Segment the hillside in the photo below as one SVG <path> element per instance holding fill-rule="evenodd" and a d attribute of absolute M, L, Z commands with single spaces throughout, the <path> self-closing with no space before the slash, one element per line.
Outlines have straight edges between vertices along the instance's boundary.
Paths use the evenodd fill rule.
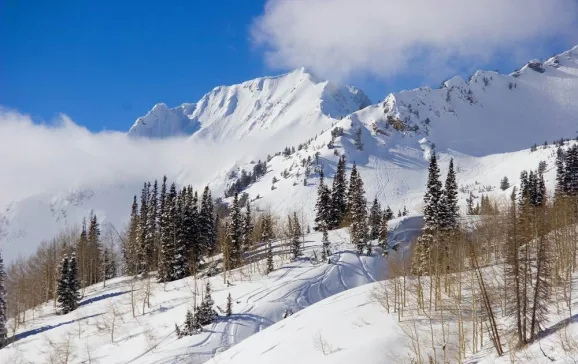
<path fill-rule="evenodd" d="M 442 174 L 451 158 L 455 158 L 462 207 L 470 191 L 480 198 L 482 193 L 500 194 L 497 188 L 500 178 L 507 176 L 514 185 L 523 169 L 535 169 L 540 161 L 547 161 L 546 182 L 549 188 L 553 185 L 555 148 L 551 145 L 554 139 L 574 137 L 578 126 L 578 49 L 574 48 L 543 62 L 530 62 L 515 73 L 506 75 L 483 71 L 476 72 L 468 82 L 455 77 L 438 89 L 423 88 L 390 94 L 383 102 L 360 109 L 369 103 L 361 91 L 319 80 L 302 69 L 277 77 L 267 77 L 232 86 L 216 88 L 199 102 L 171 109 L 159 104 L 146 116 L 136 122 L 128 135 L 137 136 L 165 137 L 171 135 L 190 135 L 190 143 L 213 140 L 230 152 L 219 167 L 222 172 L 207 180 L 215 196 L 220 196 L 237 178 L 231 178 L 231 172 L 252 171 L 254 161 L 266 160 L 269 153 L 268 172 L 255 183 L 244 189 L 260 210 L 270 208 L 281 215 L 298 209 L 311 223 L 316 194 L 317 176 L 316 169 L 322 167 L 330 183 L 339 155 L 346 155 L 349 170 L 354 162 L 359 166 L 369 201 L 375 197 L 396 211 L 406 206 L 411 211 L 420 212 L 429 150 L 434 146 L 441 158 Z M 122 230 L 127 221 L 133 194 L 139 194 L 143 181 L 128 181 L 119 175 L 124 184 L 92 185 L 89 179 L 13 203 L 0 214 L 0 243 L 7 261 L 32 252 L 42 239 L 48 239 L 62 229 L 78 225 L 93 209 L 102 220 Z M 197 174 L 184 164 L 179 174 L 167 176 L 181 184 L 190 183 L 188 177 Z M 244 144 L 264 144 L 261 154 L 249 155 L 241 153 Z M 357 128 L 362 130 L 363 152 L 353 145 Z M 541 145 L 546 139 L 550 145 L 531 153 L 529 147 L 535 143 Z M 335 127 L 343 127 L 343 135 L 332 138 L 331 131 Z M 163 171 L 151 171 L 150 179 L 161 179 Z M 294 147 L 296 152 L 284 156 L 281 152 L 287 146 Z M 231 147 L 231 138 L 241 143 Z M 333 138 L 334 147 L 329 150 L 328 145 Z M 273 178 L 278 180 L 272 190 Z"/>

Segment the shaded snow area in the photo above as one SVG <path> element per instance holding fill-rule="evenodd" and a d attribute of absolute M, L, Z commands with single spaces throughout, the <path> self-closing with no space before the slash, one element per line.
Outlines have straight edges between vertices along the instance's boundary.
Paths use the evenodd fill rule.
<path fill-rule="evenodd" d="M 68 353 L 70 363 L 102 363 L 201 363 L 279 321 L 290 322 L 282 317 L 288 312 L 293 312 L 296 319 L 304 308 L 347 290 L 383 279 L 387 271 L 387 261 L 379 255 L 378 247 L 374 256 L 356 256 L 345 228 L 330 232 L 329 237 L 332 244 L 332 264 L 317 262 L 313 258 L 321 252 L 321 234 L 315 233 L 305 236 L 305 256 L 297 261 L 288 261 L 289 247 L 278 241 L 274 246 L 276 270 L 268 276 L 264 275 L 265 261 L 261 260 L 234 271 L 228 276 L 226 284 L 222 275 L 209 278 L 217 311 L 224 310 L 228 293 L 233 297 L 233 315 L 229 317 L 220 316 L 216 323 L 205 327 L 201 334 L 177 339 L 174 329 L 175 323 L 182 324 L 187 310 L 192 308 L 195 292 L 199 293 L 206 280 L 199 278 L 196 288 L 194 278 L 189 278 L 165 284 L 152 283 L 150 305 L 143 304 L 147 281 L 119 278 L 108 281 L 106 287 L 98 285 L 87 288 L 79 308 L 66 315 L 56 315 L 52 303 L 46 304 L 28 313 L 29 320 L 26 326 L 18 329 L 15 336 L 16 341 L 0 351 L 0 363 L 45 363 L 54 358 L 55 363 Z M 390 240 L 405 247 L 419 232 L 423 223 L 421 216 L 412 216 L 390 221 Z M 256 257 L 263 254 L 264 246 L 255 250 Z M 135 311 L 133 318 L 133 301 Z"/>

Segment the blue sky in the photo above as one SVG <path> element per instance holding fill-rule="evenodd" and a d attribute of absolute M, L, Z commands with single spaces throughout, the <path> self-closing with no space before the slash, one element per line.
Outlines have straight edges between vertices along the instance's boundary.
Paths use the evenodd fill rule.
<path fill-rule="evenodd" d="M 456 72 L 466 75 L 476 68 L 495 69 L 509 73 L 530 54 L 534 57 L 546 57 L 564 50 L 572 44 L 570 39 L 553 37 L 544 42 L 534 44 L 526 42 L 524 48 L 514 56 L 499 51 L 492 42 L 492 57 L 470 57 L 470 50 L 452 50 L 452 54 L 468 54 L 462 63 L 460 58 L 442 62 L 440 72 L 409 72 L 402 67 L 391 67 L 404 61 L 403 57 L 384 59 L 383 68 L 399 69 L 399 73 L 364 72 L 364 64 L 375 68 L 375 58 L 359 60 L 353 59 L 345 65 L 325 64 L 308 56 L 308 50 L 290 48 L 290 58 L 282 50 L 288 43 L 284 37 L 295 33 L 295 29 L 286 29 L 287 24 L 277 22 L 293 9 L 275 7 L 259 30 L 266 36 L 255 37 L 252 26 L 254 18 L 264 13 L 265 0 L 254 0 L 135 2 L 102 0 L 98 1 L 73 1 L 3 0 L 0 6 L 0 105 L 31 114 L 35 120 L 49 120 L 60 112 L 66 113 L 77 123 L 95 131 L 106 129 L 127 130 L 138 116 L 144 115 L 156 102 L 166 102 L 170 107 L 185 102 L 194 102 L 217 85 L 236 83 L 260 76 L 279 73 L 302 64 L 322 73 L 326 70 L 363 89 L 376 102 L 389 92 L 429 84 L 437 86 L 444 76 Z M 306 37 L 329 44 L 324 38 L 315 39 L 317 31 Z M 297 22 L 300 31 L 308 26 Z M 358 30 L 353 26 L 349 33 L 354 33 Z M 432 63 L 433 58 L 425 57 L 427 62 Z M 259 37 L 259 46 L 253 41 Z M 391 48 L 393 53 L 401 48 Z"/>

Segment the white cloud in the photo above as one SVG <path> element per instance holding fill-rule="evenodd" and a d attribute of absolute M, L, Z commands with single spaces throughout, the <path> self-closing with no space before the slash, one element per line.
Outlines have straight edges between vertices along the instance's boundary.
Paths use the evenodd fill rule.
<path fill-rule="evenodd" d="M 346 78 L 356 74 L 368 74 L 386 79 L 398 73 L 410 73 L 426 75 L 444 68 L 446 73 L 458 56 L 465 63 L 487 61 L 493 56 L 543 44 L 553 37 L 566 37 L 574 42 L 578 33 L 578 3 L 574 0 L 406 0 L 268 0 L 263 15 L 255 20 L 252 29 L 252 37 L 255 43 L 266 48 L 266 60 L 270 66 L 281 68 L 307 67 L 327 77 Z"/>
<path fill-rule="evenodd" d="M 236 162 L 255 157 L 263 157 L 272 150 L 279 149 L 278 145 L 267 144 L 260 137 L 258 144 L 252 139 L 245 139 L 241 142 L 217 143 L 194 141 L 184 138 L 159 140 L 137 139 L 128 138 L 124 133 L 116 132 L 92 133 L 86 129 L 77 125 L 65 115 L 61 115 L 54 123 L 41 125 L 33 122 L 29 116 L 0 107 L 0 170 L 2 174 L 0 181 L 0 213 L 7 204 L 36 194 L 54 190 L 64 190 L 77 187 L 96 187 L 107 184 L 143 182 L 155 178 L 160 178 L 165 174 L 180 183 L 190 183 L 200 188 L 218 174 L 231 167 Z"/>

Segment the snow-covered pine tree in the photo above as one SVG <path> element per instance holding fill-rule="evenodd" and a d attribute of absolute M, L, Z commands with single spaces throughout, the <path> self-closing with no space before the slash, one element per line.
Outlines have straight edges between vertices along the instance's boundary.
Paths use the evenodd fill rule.
<path fill-rule="evenodd" d="M 360 125 L 356 130 L 355 134 L 354 143 L 358 151 L 363 151 L 364 146 L 362 138 L 362 129 Z"/>
<path fill-rule="evenodd" d="M 189 272 L 188 261 L 189 255 L 186 227 L 184 221 L 184 211 L 187 204 L 187 195 L 188 195 L 186 187 L 184 187 L 177 195 L 174 218 L 175 232 L 174 252 L 173 263 L 173 279 L 177 280 L 186 277 Z"/>
<path fill-rule="evenodd" d="M 133 202 L 131 210 L 131 215 L 129 224 L 128 235 L 127 239 L 123 243 L 122 251 L 123 259 L 124 270 L 125 274 L 132 275 L 136 274 L 136 267 L 135 263 L 136 257 L 136 246 L 137 248 L 139 218 L 137 198 L 136 195 L 133 198 Z"/>
<path fill-rule="evenodd" d="M 230 292 L 227 297 L 226 311 L 226 316 L 228 316 L 228 317 L 232 315 L 232 308 L 233 302 Z"/>
<path fill-rule="evenodd" d="M 100 275 L 102 264 L 101 260 L 103 249 L 100 237 L 101 234 L 100 227 L 96 214 L 91 212 L 90 224 L 88 232 L 89 262 L 89 267 L 88 278 L 83 283 L 87 285 L 91 285 L 101 281 L 102 279 Z"/>
<path fill-rule="evenodd" d="M 385 217 L 388 221 L 394 218 L 394 213 L 388 204 L 386 211 Z"/>
<path fill-rule="evenodd" d="M 566 193 L 571 196 L 574 197 L 578 196 L 578 144 L 575 144 L 567 150 L 565 158 L 565 170 L 564 174 Z"/>
<path fill-rule="evenodd" d="M 2 256 L 0 251 L 0 349 L 4 347 L 7 343 L 7 329 L 6 325 L 7 321 L 7 305 L 6 274 Z"/>
<path fill-rule="evenodd" d="M 300 237 L 301 239 L 301 228 L 298 217 L 296 212 L 294 212 L 292 222 L 292 229 L 291 233 L 292 241 L 292 249 L 293 259 L 295 260 L 302 256 L 302 251 Z"/>
<path fill-rule="evenodd" d="M 357 171 L 356 163 L 354 163 L 351 171 L 348 196 L 349 208 L 349 216 L 351 223 L 351 242 L 357 246 L 357 252 L 361 255 L 366 248 L 370 249 L 367 243 L 367 206 L 363 184 L 363 182 Z"/>
<path fill-rule="evenodd" d="M 453 157 L 450 161 L 449 167 L 445 183 L 445 187 L 442 193 L 439 208 L 440 228 L 446 230 L 455 230 L 458 226 L 459 211 L 458 202 L 458 187 L 454 168 Z"/>
<path fill-rule="evenodd" d="M 266 274 L 271 273 L 274 269 L 273 255 L 273 251 L 271 241 L 273 237 L 272 234 L 271 218 L 269 214 L 265 214 L 262 218 L 261 223 L 261 241 L 265 244 L 267 244 L 266 261 Z"/>
<path fill-rule="evenodd" d="M 370 239 L 373 240 L 378 239 L 381 225 L 382 215 L 381 211 L 381 207 L 376 197 L 371 207 L 369 216 L 370 234 Z"/>
<path fill-rule="evenodd" d="M 555 191 L 557 199 L 561 197 L 565 194 L 567 190 L 566 186 L 565 175 L 565 154 L 562 148 L 558 146 L 557 150 L 556 161 L 556 184 Z"/>
<path fill-rule="evenodd" d="M 60 264 L 60 272 L 57 285 L 57 301 L 60 314 L 67 314 L 69 311 L 69 286 L 68 282 L 69 276 L 69 262 L 68 257 L 69 256 L 65 255 L 62 260 Z"/>
<path fill-rule="evenodd" d="M 190 336 L 195 334 L 196 333 L 195 322 L 195 318 L 193 315 L 192 311 L 189 309 L 187 309 L 185 320 L 183 327 L 183 330 L 181 330 L 181 335 L 186 336 Z"/>
<path fill-rule="evenodd" d="M 388 218 L 387 220 L 388 212 L 386 211 L 383 212 L 383 217 L 382 217 L 379 229 L 378 240 L 378 246 L 381 247 L 383 256 L 387 256 L 388 254 Z"/>
<path fill-rule="evenodd" d="M 87 225 L 86 218 L 83 218 L 80 235 L 76 245 L 76 252 L 78 252 L 81 258 L 80 261 L 80 269 L 82 273 L 81 279 L 84 284 L 88 284 L 90 277 L 90 270 L 91 256 L 88 234 L 88 229 Z"/>
<path fill-rule="evenodd" d="M 228 256 L 229 260 L 228 266 L 232 269 L 240 266 L 242 262 L 242 254 L 243 232 L 243 221 L 240 209 L 237 191 L 234 196 L 231 208 L 229 214 L 230 223 L 228 232 L 230 240 L 230 248 Z"/>
<path fill-rule="evenodd" d="M 253 223 L 252 219 L 250 202 L 247 200 L 245 214 L 243 222 L 243 250 L 248 251 L 251 247 L 253 243 Z"/>
<path fill-rule="evenodd" d="M 329 241 L 327 228 L 324 225 L 322 228 L 322 251 L 321 260 L 324 261 L 329 261 L 329 258 L 331 254 L 330 247 L 330 241 Z"/>
<path fill-rule="evenodd" d="M 147 263 L 147 255 L 148 229 L 149 225 L 148 220 L 149 216 L 148 209 L 149 211 L 150 193 L 149 183 L 145 182 L 141 191 L 141 198 L 139 218 L 138 248 L 137 253 L 138 259 L 137 266 L 137 270 L 139 274 L 144 273 L 148 270 Z"/>
<path fill-rule="evenodd" d="M 214 213 L 214 207 L 211 195 L 211 191 L 207 185 L 204 189 L 201 202 L 201 207 L 199 215 L 199 238 L 201 239 L 202 253 L 204 255 L 210 255 L 216 250 L 216 229 Z"/>
<path fill-rule="evenodd" d="M 428 178 L 424 200 L 424 226 L 422 229 L 422 235 L 419 237 L 414 255 L 413 269 L 415 274 L 423 275 L 428 273 L 430 250 L 435 241 L 435 237 L 440 227 L 440 201 L 442 197 L 442 185 L 440 181 L 440 172 L 437 163 L 437 157 L 435 151 L 432 151 L 428 171 Z"/>
<path fill-rule="evenodd" d="M 170 186 L 170 191 L 165 196 L 165 200 L 163 204 L 163 211 L 161 229 L 161 244 L 159 258 L 158 278 L 160 282 L 167 282 L 173 280 L 174 274 L 173 265 L 175 250 L 176 229 L 174 216 L 176 215 L 176 187 L 174 183 Z"/>
<path fill-rule="evenodd" d="M 184 200 L 182 216 L 182 232 L 186 250 L 185 254 L 186 256 L 188 270 L 195 272 L 199 269 L 201 255 L 200 252 L 198 232 L 198 218 L 197 203 L 198 197 L 196 193 L 193 193 L 192 186 L 188 186 L 184 192 L 185 196 Z"/>
<path fill-rule="evenodd" d="M 200 325 L 204 326 L 213 323 L 217 317 L 216 313 L 213 308 L 214 302 L 211 295 L 211 289 L 210 284 L 208 281 L 205 288 L 205 293 L 199 309 L 199 313 L 198 318 Z"/>
<path fill-rule="evenodd" d="M 321 231 L 322 225 L 329 226 L 331 219 L 331 193 L 327 187 L 324 182 L 324 178 L 323 169 L 321 169 L 319 173 L 319 178 L 318 195 L 315 210 L 316 208 L 316 213 L 314 229 L 316 231 Z"/>
<path fill-rule="evenodd" d="M 68 268 L 67 291 L 67 298 L 68 312 L 75 310 L 78 307 L 80 299 L 79 291 L 80 289 L 80 284 L 78 278 L 78 270 L 77 265 L 76 254 L 73 252 L 68 262 Z"/>
<path fill-rule="evenodd" d="M 507 176 L 505 176 L 501 179 L 500 184 L 500 188 L 503 192 L 504 191 L 511 187 L 510 186 L 509 180 Z"/>
<path fill-rule="evenodd" d="M 331 217 L 329 227 L 331 229 L 338 228 L 344 220 L 347 213 L 347 187 L 345 167 L 346 167 L 346 162 L 345 155 L 342 155 L 338 162 L 336 172 L 334 176 L 331 194 Z"/>

